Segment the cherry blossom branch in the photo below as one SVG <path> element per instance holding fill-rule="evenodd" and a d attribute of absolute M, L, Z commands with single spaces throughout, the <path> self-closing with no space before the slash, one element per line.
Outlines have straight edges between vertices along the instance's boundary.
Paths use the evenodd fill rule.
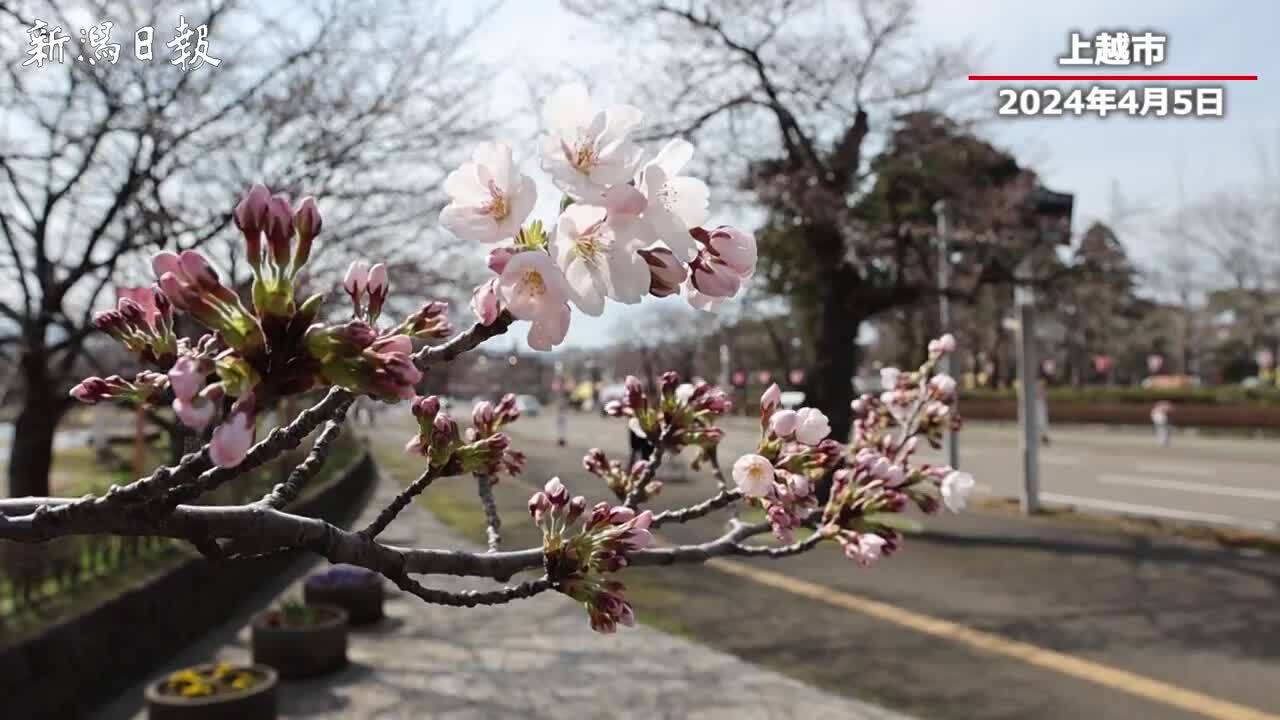
<path fill-rule="evenodd" d="M 304 485 L 317 474 L 323 465 L 342 430 L 347 408 L 342 408 L 333 419 L 326 421 L 324 430 L 320 434 L 307 457 L 293 469 L 285 482 L 277 485 L 257 503 L 264 506 L 278 509 L 284 507 L 297 498 Z"/>
<path fill-rule="evenodd" d="M 743 497 L 741 491 L 735 488 L 722 490 L 715 495 L 699 503 L 679 509 L 663 511 L 654 515 L 650 527 L 659 527 L 664 524 L 671 523 L 683 523 L 703 517 L 717 510 L 728 506 Z"/>
<path fill-rule="evenodd" d="M 495 552 L 499 550 L 501 542 L 501 521 L 494 496 L 492 486 L 495 481 L 494 476 L 483 473 L 476 473 L 477 490 L 486 518 L 486 533 L 488 552 Z"/>
<path fill-rule="evenodd" d="M 545 575 L 536 580 L 524 582 L 513 586 L 505 586 L 496 590 L 482 591 L 472 590 L 455 592 L 429 588 L 414 580 L 406 574 L 391 578 L 399 588 L 416 596 L 429 603 L 455 607 L 471 607 L 503 604 L 520 599 L 525 599 L 552 589 L 555 585 Z"/>
<path fill-rule="evenodd" d="M 634 481 L 624 502 L 625 506 L 633 509 L 646 499 L 647 493 L 645 489 L 654 478 L 661 465 L 665 455 L 665 444 L 669 439 L 669 432 L 664 430 L 655 443 L 644 470 Z"/>
<path fill-rule="evenodd" d="M 382 544 L 363 532 L 347 531 L 320 519 L 296 515 L 256 504 L 235 506 L 178 506 L 170 515 L 152 519 L 136 513 L 112 513 L 99 516 L 69 515 L 56 524 L 40 523 L 35 519 L 60 501 L 55 498 L 0 499 L 0 538 L 30 542 L 77 534 L 150 535 L 183 539 L 202 537 L 236 540 L 236 553 L 249 554 L 255 550 L 304 549 L 319 554 L 334 563 L 358 565 L 381 573 L 394 580 L 405 574 L 437 574 L 484 577 L 505 580 L 522 571 L 543 567 L 543 548 L 537 547 L 516 551 L 479 553 L 431 549 L 411 549 Z M 670 547 L 640 549 L 628 553 L 628 564 L 638 566 L 701 562 L 712 557 L 752 553 L 734 545 L 769 529 L 768 523 L 740 524 L 721 537 L 708 542 Z"/>
<path fill-rule="evenodd" d="M 355 397 L 349 392 L 334 387 L 319 403 L 305 410 L 289 425 L 275 429 L 262 441 L 250 448 L 243 461 L 234 467 L 214 467 L 202 473 L 192 482 L 177 486 L 150 503 L 156 511 L 167 511 L 181 504 L 195 499 L 231 480 L 241 476 L 299 446 L 304 438 L 317 428 L 322 422 L 343 416 Z"/>
<path fill-rule="evenodd" d="M 428 468 L 412 483 L 399 493 L 393 501 L 380 511 L 379 515 L 367 527 L 360 531 L 360 534 L 371 539 L 376 538 L 398 515 L 405 508 L 433 482 L 441 476 L 432 468 Z"/>

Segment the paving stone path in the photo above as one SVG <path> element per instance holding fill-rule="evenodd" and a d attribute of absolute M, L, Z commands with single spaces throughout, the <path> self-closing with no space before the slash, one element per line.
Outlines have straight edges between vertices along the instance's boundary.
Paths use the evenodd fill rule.
<path fill-rule="evenodd" d="M 904 716 L 824 692 L 693 642 L 641 625 L 607 637 L 589 631 L 584 610 L 567 598 L 553 592 L 495 608 L 460 609 L 429 605 L 399 592 L 387 598 L 387 618 L 374 628 L 352 631 L 349 650 L 351 665 L 341 672 L 318 679 L 286 683 L 281 686 L 280 709 L 284 718 L 446 718 L 452 720 L 502 718 L 678 718 L 682 719 L 837 718 L 844 720 L 908 720 Z M 421 546 L 478 548 L 459 539 L 417 503 L 412 506 L 383 534 L 386 542 Z M 203 649 L 202 656 L 244 662 L 250 656 L 248 629 L 228 629 L 221 645 Z M 393 478 L 383 477 L 363 524 L 401 487 Z M 100 718 L 145 717 L 125 697 Z M 452 578 L 428 578 L 434 586 L 455 588 L 483 586 Z M 201 660 L 186 652 L 176 663 Z"/>

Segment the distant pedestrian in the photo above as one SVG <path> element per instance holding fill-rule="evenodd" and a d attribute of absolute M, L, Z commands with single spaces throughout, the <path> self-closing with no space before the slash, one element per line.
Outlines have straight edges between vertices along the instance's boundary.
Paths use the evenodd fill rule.
<path fill-rule="evenodd" d="M 1037 396 L 1035 400 L 1037 415 L 1037 422 L 1041 438 L 1042 445 L 1050 446 L 1049 423 L 1049 418 L 1047 404 L 1047 392 L 1048 388 L 1046 378 L 1042 375 L 1037 384 Z"/>
<path fill-rule="evenodd" d="M 654 451 L 653 445 L 644 437 L 628 428 L 628 433 L 630 445 L 630 459 L 627 467 L 629 468 L 635 464 L 638 460 L 646 460 L 651 457 Z"/>
<path fill-rule="evenodd" d="M 1173 408 L 1172 404 L 1166 401 L 1159 401 L 1154 404 L 1150 414 L 1157 442 L 1162 447 L 1169 447 L 1171 440 L 1171 427 L 1170 414 Z"/>
<path fill-rule="evenodd" d="M 557 401 L 557 409 L 555 421 L 557 440 L 557 445 L 564 448 L 567 444 L 567 416 L 565 406 L 565 400 L 562 398 Z"/>

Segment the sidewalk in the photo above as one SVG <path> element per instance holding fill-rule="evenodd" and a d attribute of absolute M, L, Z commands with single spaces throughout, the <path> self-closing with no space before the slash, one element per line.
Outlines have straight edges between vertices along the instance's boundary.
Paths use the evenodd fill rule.
<path fill-rule="evenodd" d="M 284 718 L 650 718 L 839 718 L 851 720 L 908 720 L 903 716 L 869 705 L 831 695 L 734 657 L 642 625 L 605 637 L 588 629 L 585 612 L 566 597 L 552 593 L 494 608 L 462 609 L 439 607 L 399 593 L 388 597 L 387 619 L 371 630 L 352 632 L 349 650 L 351 665 L 334 676 L 281 685 L 280 710 Z M 472 549 L 415 503 L 385 532 L 384 539 L 393 544 Z M 210 643 L 175 658 L 173 668 L 215 656 L 241 662 L 249 658 L 248 633 L 241 620 L 212 634 Z M 100 720 L 145 716 L 138 704 L 141 689 L 133 689 L 99 714 Z M 401 484 L 385 476 L 362 521 L 367 522 L 397 491 Z M 430 578 L 432 585 L 458 588 L 465 583 L 454 578 Z"/>

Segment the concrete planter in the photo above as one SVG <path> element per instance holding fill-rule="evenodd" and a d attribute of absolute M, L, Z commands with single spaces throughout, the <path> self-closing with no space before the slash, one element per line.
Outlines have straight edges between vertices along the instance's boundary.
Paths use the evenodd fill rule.
<path fill-rule="evenodd" d="M 147 686 L 144 691 L 148 720 L 273 720 L 277 717 L 276 690 L 278 683 L 278 674 L 270 667 L 256 664 L 242 669 L 258 675 L 258 682 L 251 689 L 220 695 L 189 697 L 164 693 L 162 689 L 168 681 L 168 676 L 158 679 Z M 209 671 L 214 667 L 211 663 L 193 668 L 198 671 Z"/>
<path fill-rule="evenodd" d="M 283 614 L 278 610 L 270 610 L 258 616 L 253 622 L 251 631 L 254 662 L 270 666 L 284 679 L 306 678 L 338 670 L 347 664 L 348 614 L 337 606 L 319 605 L 311 607 L 319 616 L 315 623 L 306 625 L 289 625 L 284 622 Z"/>
<path fill-rule="evenodd" d="M 349 625 L 353 627 L 371 624 L 383 618 L 384 585 L 382 577 L 376 573 L 358 567 L 339 565 L 311 576 L 304 582 L 304 600 L 309 605 L 334 605 L 347 611 Z"/>

